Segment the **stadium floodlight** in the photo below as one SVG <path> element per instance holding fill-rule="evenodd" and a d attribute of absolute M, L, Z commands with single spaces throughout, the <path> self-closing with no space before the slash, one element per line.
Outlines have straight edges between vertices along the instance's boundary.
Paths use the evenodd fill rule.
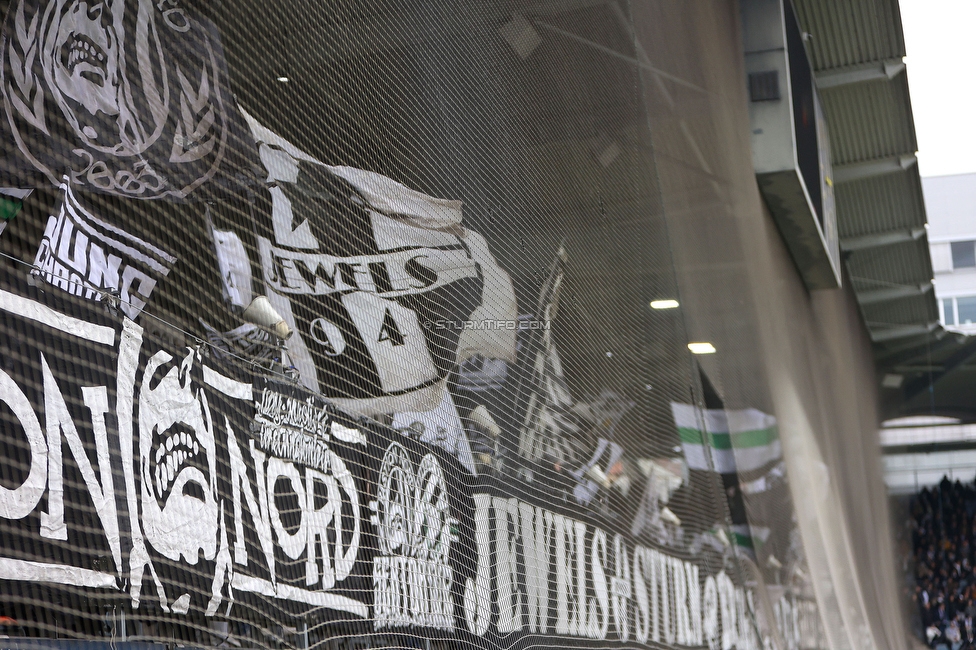
<path fill-rule="evenodd" d="M 652 309 L 659 310 L 673 309 L 679 307 L 679 301 L 672 299 L 663 299 L 659 300 L 655 300 L 650 302 L 650 306 Z"/>
<path fill-rule="evenodd" d="M 708 342 L 693 342 L 688 344 L 688 349 L 694 354 L 711 354 L 716 352 L 714 345 Z"/>

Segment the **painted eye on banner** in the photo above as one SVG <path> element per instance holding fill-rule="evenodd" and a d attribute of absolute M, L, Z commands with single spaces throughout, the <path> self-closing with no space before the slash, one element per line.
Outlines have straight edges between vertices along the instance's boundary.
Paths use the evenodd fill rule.
<path fill-rule="evenodd" d="M 339 356 L 344 352 L 346 345 L 346 341 L 339 327 L 333 323 L 323 318 L 316 318 L 309 324 L 309 336 L 316 342 L 324 348 L 323 352 L 329 356 Z"/>
<path fill-rule="evenodd" d="M 413 466 L 402 446 L 394 444 L 387 451 L 380 471 L 379 486 L 373 522 L 377 526 L 381 554 L 388 555 L 405 552 L 410 541 L 413 516 L 413 496 L 416 485 L 416 479 Z"/>
<path fill-rule="evenodd" d="M 380 552 L 385 555 L 397 554 L 443 564 L 447 562 L 451 543 L 457 537 L 452 529 L 458 521 L 450 515 L 446 483 L 442 468 L 433 453 L 425 455 L 415 471 L 406 451 L 401 445 L 394 443 L 387 450 L 380 472 L 377 500 L 370 503 L 370 507 L 375 513 L 371 519 L 378 531 Z"/>
<path fill-rule="evenodd" d="M 422 460 L 418 468 L 415 501 L 414 533 L 416 537 L 413 544 L 417 558 L 442 563 L 447 562 L 450 543 L 452 519 L 448 508 L 446 484 L 441 467 L 433 455 L 427 454 Z"/>

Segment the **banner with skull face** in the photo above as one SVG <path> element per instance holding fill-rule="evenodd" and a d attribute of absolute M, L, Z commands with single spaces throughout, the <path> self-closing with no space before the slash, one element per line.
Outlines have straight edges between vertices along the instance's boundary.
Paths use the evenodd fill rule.
<path fill-rule="evenodd" d="M 372 423 L 356 421 L 301 387 L 223 365 L 199 348 L 176 349 L 160 342 L 128 318 L 121 323 L 100 306 L 66 294 L 44 293 L 21 282 L 5 282 L 0 289 L 0 329 L 25 333 L 23 345 L 5 336 L 0 344 L 0 442 L 4 455 L 0 468 L 0 600 L 20 598 L 32 583 L 92 589 L 93 603 L 130 601 L 132 607 L 152 614 L 226 616 L 235 606 L 241 615 L 288 618 L 315 608 L 326 616 L 365 622 L 371 615 L 374 554 L 389 568 L 410 559 L 415 572 L 437 577 L 440 609 L 415 617 L 414 626 L 453 627 L 453 569 L 460 561 L 458 513 L 471 510 L 464 502 L 463 471 L 452 456 Z"/>
<path fill-rule="evenodd" d="M 747 650 L 759 650 L 752 592 L 729 577 L 715 557 L 649 546 L 628 534 L 624 520 L 548 498 L 527 484 L 470 475 L 452 454 L 369 420 L 350 417 L 297 383 L 224 365 L 203 349 L 167 347 L 130 319 L 119 320 L 99 305 L 67 294 L 39 291 L 7 274 L 0 286 L 0 331 L 22 333 L 22 338 L 0 338 L 0 608 L 25 601 L 35 608 L 73 606 L 76 614 L 99 620 L 106 608 L 125 608 L 149 622 L 193 628 L 212 620 L 247 622 L 264 628 L 303 621 L 316 629 L 316 640 L 370 634 L 437 637 L 474 648 L 542 643 L 584 648 L 731 645 Z"/>
<path fill-rule="evenodd" d="M 17 145 L 6 153 L 2 171 L 16 182 L 61 184 L 65 180 L 77 188 L 142 199 L 185 199 L 205 184 L 211 191 L 219 184 L 230 190 L 240 179 L 251 150 L 231 96 L 220 42 L 213 25 L 197 17 L 179 0 L 13 0 L 9 8 L 0 44 L 1 74 L 6 141 Z"/>

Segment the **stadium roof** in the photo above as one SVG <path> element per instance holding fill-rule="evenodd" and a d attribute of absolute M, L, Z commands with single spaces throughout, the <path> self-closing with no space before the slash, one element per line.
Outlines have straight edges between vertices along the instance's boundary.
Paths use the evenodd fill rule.
<path fill-rule="evenodd" d="M 926 231 L 926 215 L 916 157 L 917 144 L 904 57 L 906 52 L 898 0 L 794 0 L 820 91 L 830 132 L 838 226 L 845 265 L 874 346 L 878 371 L 885 376 L 887 416 L 897 413 L 940 412 L 976 421 L 976 408 L 966 405 L 970 384 L 961 370 L 976 351 L 976 344 L 942 329 L 932 283 L 933 274 Z"/>

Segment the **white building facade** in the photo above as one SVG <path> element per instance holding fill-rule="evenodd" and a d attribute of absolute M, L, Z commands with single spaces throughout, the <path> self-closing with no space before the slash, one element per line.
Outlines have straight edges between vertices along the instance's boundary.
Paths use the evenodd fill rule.
<path fill-rule="evenodd" d="M 976 174 L 962 174 L 957 175 L 923 178 L 922 183 L 929 224 L 928 236 L 941 322 L 947 329 L 967 334 L 976 334 Z"/>

